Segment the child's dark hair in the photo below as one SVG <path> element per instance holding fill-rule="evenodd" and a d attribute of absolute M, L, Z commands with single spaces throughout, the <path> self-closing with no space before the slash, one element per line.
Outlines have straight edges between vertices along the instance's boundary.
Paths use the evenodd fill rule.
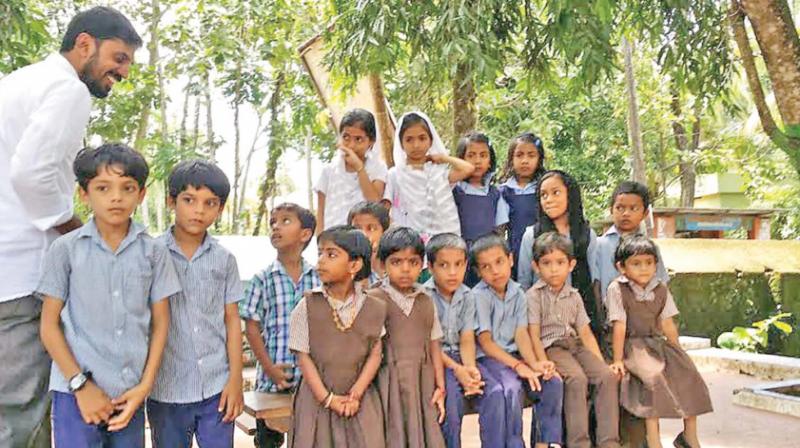
<path fill-rule="evenodd" d="M 378 258 L 384 263 L 389 256 L 395 253 L 410 248 L 423 259 L 425 255 L 425 248 L 420 234 L 416 231 L 407 227 L 393 227 L 384 233 L 379 241 L 378 250 Z"/>
<path fill-rule="evenodd" d="M 460 250 L 464 253 L 465 259 L 468 258 L 468 249 L 465 241 L 459 236 L 453 233 L 442 233 L 434 236 L 428 241 L 425 248 L 428 264 L 433 265 L 436 260 L 436 256 L 440 250 L 447 249 L 453 249 Z"/>
<path fill-rule="evenodd" d="M 362 263 L 362 268 L 353 279 L 359 281 L 369 277 L 371 273 L 371 245 L 365 234 L 352 226 L 348 225 L 338 225 L 329 228 L 320 233 L 317 239 L 318 248 L 324 242 L 330 242 L 347 252 L 348 256 L 350 260 L 361 259 Z"/>
<path fill-rule="evenodd" d="M 510 255 L 511 252 L 507 243 L 506 239 L 492 232 L 478 238 L 472 245 L 469 252 L 470 258 L 470 262 L 473 266 L 477 266 L 477 258 L 481 253 L 493 248 L 498 247 L 502 249 L 506 255 Z"/>
<path fill-rule="evenodd" d="M 631 194 L 639 196 L 643 202 L 645 210 L 649 209 L 650 201 L 649 189 L 644 185 L 638 182 L 632 181 L 622 181 L 615 189 L 611 197 L 610 206 L 613 207 L 617 197 L 622 194 Z"/>
<path fill-rule="evenodd" d="M 286 203 L 282 203 L 276 206 L 271 211 L 271 215 L 278 211 L 285 211 L 296 215 L 301 224 L 301 229 L 309 229 L 313 235 L 316 229 L 316 218 L 312 212 L 294 203 Z M 310 242 L 310 237 L 309 240 L 304 244 L 304 250 Z"/>
<path fill-rule="evenodd" d="M 615 251 L 615 262 L 623 264 L 630 258 L 637 255 L 653 255 L 658 262 L 658 251 L 654 242 L 649 238 L 639 234 L 633 234 L 622 237 Z"/>
<path fill-rule="evenodd" d="M 73 171 L 81 188 L 87 190 L 89 182 L 98 175 L 100 169 L 106 169 L 111 167 L 120 169 L 123 177 L 130 177 L 136 180 L 140 188 L 144 188 L 149 174 L 149 168 L 147 162 L 141 154 L 126 145 L 119 143 L 108 143 L 95 148 L 84 148 L 77 155 L 73 163 Z"/>
<path fill-rule="evenodd" d="M 142 40 L 128 19 L 121 13 L 115 9 L 103 6 L 98 6 L 78 13 L 72 18 L 63 37 L 60 49 L 60 53 L 66 53 L 73 49 L 78 35 L 82 33 L 86 33 L 98 40 L 119 39 L 129 46 L 135 48 L 141 47 Z"/>
<path fill-rule="evenodd" d="M 399 132 L 399 138 L 401 142 L 403 138 L 404 134 L 408 128 L 415 125 L 420 124 L 424 127 L 430 139 L 432 139 L 432 133 L 427 122 L 423 117 L 416 113 L 409 113 L 404 116 L 400 125 Z"/>
<path fill-rule="evenodd" d="M 570 261 L 575 258 L 573 245 L 570 239 L 556 232 L 546 232 L 536 238 L 533 247 L 533 260 L 538 263 L 541 258 L 546 255 L 558 251 L 564 253 Z"/>
<path fill-rule="evenodd" d="M 540 178 L 546 170 L 544 166 L 545 158 L 545 152 L 542 140 L 536 134 L 529 132 L 525 132 L 512 139 L 509 145 L 508 150 L 505 171 L 503 175 L 504 180 L 512 176 L 516 177 L 513 167 L 513 163 L 514 153 L 518 145 L 522 143 L 530 143 L 538 150 L 539 160 L 536 170 L 534 171 L 532 180 L 534 181 Z"/>
<path fill-rule="evenodd" d="M 468 148 L 471 143 L 482 143 L 488 146 L 490 157 L 490 165 L 487 174 L 495 172 L 496 168 L 497 168 L 496 153 L 492 144 L 488 136 L 482 133 L 474 131 L 470 131 L 463 136 L 459 141 L 456 150 L 456 156 L 461 159 L 464 159 Z"/>
<path fill-rule="evenodd" d="M 197 189 L 204 187 L 208 188 L 211 192 L 219 198 L 222 205 L 226 202 L 230 192 L 230 184 L 227 177 L 224 173 L 218 166 L 211 162 L 203 160 L 187 160 L 177 164 L 173 169 L 169 176 L 168 181 L 169 195 L 173 200 L 182 192 L 191 186 Z"/>
<path fill-rule="evenodd" d="M 371 141 L 376 141 L 377 136 L 375 119 L 373 113 L 361 108 L 354 108 L 345 113 L 341 120 L 339 127 L 339 132 L 342 133 L 345 127 L 356 127 L 362 129 Z"/>
<path fill-rule="evenodd" d="M 352 224 L 353 218 L 357 215 L 370 215 L 377 219 L 385 232 L 389 228 L 390 222 L 389 210 L 378 202 L 362 201 L 351 207 L 347 219 L 348 224 Z"/>

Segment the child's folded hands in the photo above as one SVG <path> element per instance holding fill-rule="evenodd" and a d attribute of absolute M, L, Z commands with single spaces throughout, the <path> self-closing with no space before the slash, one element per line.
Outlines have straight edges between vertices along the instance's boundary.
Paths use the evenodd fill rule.
<path fill-rule="evenodd" d="M 623 361 L 613 361 L 609 366 L 612 371 L 616 374 L 619 379 L 622 379 L 626 373 L 626 369 L 625 369 Z"/>
<path fill-rule="evenodd" d="M 93 381 L 87 381 L 83 388 L 76 392 L 74 392 L 81 415 L 85 423 L 92 425 L 96 425 L 109 420 L 114 410 L 114 406 L 110 398 Z"/>
<path fill-rule="evenodd" d="M 481 379 L 480 373 L 476 367 L 469 367 L 460 365 L 453 369 L 453 370 L 457 380 L 463 387 L 465 396 L 478 395 L 483 394 L 482 390 L 484 383 Z"/>

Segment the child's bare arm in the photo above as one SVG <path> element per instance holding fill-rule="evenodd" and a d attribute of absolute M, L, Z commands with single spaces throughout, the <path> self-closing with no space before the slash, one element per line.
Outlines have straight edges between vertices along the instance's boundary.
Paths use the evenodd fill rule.
<path fill-rule="evenodd" d="M 596 339 L 591 329 L 590 325 L 586 324 L 581 327 L 578 332 L 579 337 L 584 345 L 589 351 L 597 356 L 601 360 L 605 359 L 603 357 Z"/>
<path fill-rule="evenodd" d="M 350 389 L 351 395 L 354 398 L 360 401 L 367 389 L 375 377 L 380 367 L 382 356 L 382 340 L 378 339 L 373 345 L 371 349 L 367 360 L 357 380 Z"/>
<path fill-rule="evenodd" d="M 530 335 L 526 327 L 518 326 L 515 332 L 515 342 L 520 354 L 525 362 L 530 366 L 534 366 L 537 361 L 537 356 L 534 352 Z"/>
<path fill-rule="evenodd" d="M 241 322 L 238 312 L 238 307 L 236 303 L 230 303 L 225 305 L 224 312 L 224 319 L 226 327 L 226 347 L 229 365 L 229 379 L 221 394 L 218 412 L 224 412 L 223 421 L 230 422 L 240 415 L 243 409 L 242 368 L 243 370 L 242 349 Z"/>
<path fill-rule="evenodd" d="M 451 184 L 458 182 L 467 178 L 474 172 L 475 168 L 472 164 L 462 159 L 442 154 L 437 154 L 428 157 L 435 163 L 448 163 L 451 167 L 448 179 Z"/>
<path fill-rule="evenodd" d="M 483 331 L 478 336 L 478 342 L 485 353 L 505 365 L 513 369 L 520 361 L 520 360 L 511 355 L 498 346 L 494 341 L 490 331 Z"/>
<path fill-rule="evenodd" d="M 324 384 L 318 371 L 313 361 L 308 353 L 295 352 L 298 361 L 298 365 L 302 373 L 304 382 L 308 385 L 314 397 L 319 403 L 323 404 L 331 392 L 327 388 Z"/>
<path fill-rule="evenodd" d="M 661 329 L 666 338 L 674 345 L 679 346 L 679 333 L 676 325 L 672 317 L 669 317 L 660 321 Z"/>
<path fill-rule="evenodd" d="M 626 332 L 626 323 L 623 321 L 613 321 L 612 347 L 613 355 L 613 361 L 610 368 L 621 378 L 625 374 L 625 370 L 623 361 L 624 355 L 624 344 Z"/>
<path fill-rule="evenodd" d="M 443 351 L 442 350 L 441 355 L 444 367 L 447 368 L 454 370 L 463 365 L 457 362 Z"/>
<path fill-rule="evenodd" d="M 108 430 L 113 432 L 124 429 L 149 394 L 153 387 L 162 358 L 167 339 L 170 316 L 168 297 L 151 304 L 150 343 L 144 369 L 139 384 L 126 391 L 120 396 L 113 399 L 112 401 L 119 413 L 108 421 Z"/>
<path fill-rule="evenodd" d="M 326 195 L 321 192 L 317 192 L 317 200 L 318 198 L 317 211 L 316 222 L 318 223 L 316 227 L 316 232 L 318 236 L 322 232 L 324 224 L 324 215 Z"/>
<path fill-rule="evenodd" d="M 69 379 L 82 371 L 67 343 L 60 324 L 60 314 L 64 305 L 63 301 L 47 296 L 45 296 L 40 319 L 40 332 L 43 345 L 61 372 L 64 378 Z M 99 424 L 108 420 L 114 409 L 111 399 L 90 379 L 75 395 L 83 420 L 88 424 Z"/>
<path fill-rule="evenodd" d="M 547 361 L 548 359 L 547 355 L 542 342 L 541 341 L 541 326 L 537 324 L 530 324 L 528 327 L 528 331 L 533 349 L 537 359 L 541 361 Z"/>
<path fill-rule="evenodd" d="M 370 180 L 365 168 L 363 168 L 357 173 L 359 185 L 365 200 L 372 202 L 380 201 L 383 197 L 385 186 L 385 182 L 378 180 L 374 181 Z"/>
<path fill-rule="evenodd" d="M 462 364 L 467 367 L 476 367 L 476 350 L 475 335 L 473 330 L 465 330 L 461 332 L 459 345 L 460 347 L 459 351 L 461 356 Z"/>
<path fill-rule="evenodd" d="M 263 370 L 277 386 L 280 389 L 288 389 L 290 386 L 291 376 L 285 370 L 293 366 L 286 364 L 274 364 L 267 352 L 261 332 L 261 327 L 260 322 L 250 319 L 245 319 L 245 335 L 255 357 L 261 365 Z"/>
<path fill-rule="evenodd" d="M 437 338 L 437 340 L 430 340 L 430 348 L 433 364 L 434 369 L 436 386 L 443 390 L 445 389 L 444 372 L 444 367 L 442 357 L 442 352 L 440 342 Z"/>

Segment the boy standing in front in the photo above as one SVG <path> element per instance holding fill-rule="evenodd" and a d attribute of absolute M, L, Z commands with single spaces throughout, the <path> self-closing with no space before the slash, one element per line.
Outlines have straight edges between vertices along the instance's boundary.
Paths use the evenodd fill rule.
<path fill-rule="evenodd" d="M 79 183 L 80 198 L 91 207 L 94 216 L 83 227 L 61 237 L 54 242 L 45 258 L 44 273 L 37 291 L 43 298 L 41 338 L 54 363 L 50 379 L 50 389 L 53 393 L 52 415 L 55 445 L 60 448 L 81 447 L 144 447 L 144 410 L 142 405 L 154 384 L 166 341 L 169 322 L 169 306 L 166 298 L 180 291 L 180 285 L 167 249 L 146 233 L 144 227 L 131 221 L 131 216 L 144 197 L 148 167 L 142 155 L 123 145 L 109 144 L 95 149 L 84 149 L 77 155 L 73 168 Z"/>
<path fill-rule="evenodd" d="M 243 294 L 235 257 L 206 232 L 222 212 L 230 190 L 228 179 L 219 167 L 209 162 L 189 159 L 176 165 L 168 179 L 169 192 L 168 206 L 175 211 L 175 224 L 159 237 L 169 251 L 181 282 L 182 292 L 170 298 L 170 329 L 162 365 L 154 388 L 147 402 L 147 411 L 153 446 L 157 448 L 190 448 L 195 437 L 200 447 L 233 447 L 234 420 L 243 410 L 242 375 L 242 337 L 237 305 Z"/>
<path fill-rule="evenodd" d="M 304 292 L 322 285 L 313 266 L 303 259 L 302 254 L 315 232 L 316 220 L 311 212 L 293 203 L 284 203 L 274 208 L 270 213 L 271 243 L 277 252 L 277 259 L 265 269 L 254 276 L 245 292 L 244 300 L 239 304 L 239 313 L 246 323 L 246 337 L 258 362 L 256 390 L 260 392 L 279 392 L 290 393 L 298 381 L 300 374 L 295 357 L 288 348 L 290 315 L 292 311 Z M 256 445 L 260 448 L 278 448 L 284 443 L 284 434 L 269 429 L 260 418 L 257 422 Z"/>

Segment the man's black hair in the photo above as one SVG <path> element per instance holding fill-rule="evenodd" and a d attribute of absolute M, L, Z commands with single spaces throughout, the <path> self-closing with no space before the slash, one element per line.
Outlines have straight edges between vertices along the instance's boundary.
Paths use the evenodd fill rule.
<path fill-rule="evenodd" d="M 142 40 L 129 20 L 121 13 L 115 9 L 103 6 L 97 6 L 79 13 L 73 17 L 68 26 L 61 43 L 60 52 L 65 53 L 73 49 L 78 35 L 85 32 L 98 40 L 119 39 L 129 46 L 136 49 L 142 46 Z"/>
<path fill-rule="evenodd" d="M 342 133 L 345 127 L 356 127 L 363 130 L 369 139 L 374 142 L 377 139 L 376 124 L 374 116 L 371 112 L 361 108 L 355 108 L 348 111 L 341 120 L 339 128 L 339 132 Z"/>
<path fill-rule="evenodd" d="M 541 258 L 542 257 L 555 251 L 560 251 L 566 255 L 570 261 L 571 260 L 575 259 L 573 245 L 570 239 L 558 233 L 559 232 L 550 231 L 542 234 L 538 237 L 536 239 L 533 246 L 533 260 L 538 263 Z"/>
<path fill-rule="evenodd" d="M 637 255 L 650 255 L 654 256 L 657 262 L 659 257 L 657 248 L 654 242 L 649 238 L 639 234 L 632 234 L 621 238 L 615 252 L 615 262 L 623 264 L 630 258 Z"/>
<path fill-rule="evenodd" d="M 459 236 L 453 233 L 442 233 L 434 236 L 426 243 L 426 253 L 428 264 L 432 266 L 435 262 L 437 253 L 444 249 L 453 249 L 460 250 L 464 253 L 465 259 L 468 258 L 468 249 L 465 241 Z"/>
<path fill-rule="evenodd" d="M 100 169 L 111 167 L 121 170 L 124 177 L 130 177 L 136 180 L 140 188 L 144 188 L 149 174 L 148 164 L 142 155 L 126 145 L 119 143 L 108 143 L 95 148 L 84 148 L 77 155 L 73 163 L 73 171 L 81 188 L 86 191 L 90 181 L 98 175 Z"/>
<path fill-rule="evenodd" d="M 319 234 L 317 241 L 318 249 L 323 242 L 330 242 L 347 252 L 348 256 L 350 260 L 361 259 L 362 263 L 362 269 L 358 272 L 354 278 L 356 282 L 367 278 L 371 275 L 371 245 L 364 233 L 352 226 L 348 225 L 338 225 L 329 228 Z"/>
<path fill-rule="evenodd" d="M 218 166 L 211 162 L 203 160 L 187 160 L 179 163 L 174 167 L 168 178 L 169 195 L 173 200 L 190 186 L 199 189 L 203 187 L 207 188 L 220 199 L 221 204 L 225 204 L 230 192 L 230 184 L 227 177 L 224 173 Z"/>
<path fill-rule="evenodd" d="M 395 253 L 410 248 L 423 259 L 425 255 L 425 248 L 420 234 L 416 231 L 407 227 L 393 227 L 384 233 L 379 241 L 378 252 L 378 258 L 384 263 L 389 256 Z"/>
<path fill-rule="evenodd" d="M 353 206 L 349 211 L 347 219 L 348 224 L 352 224 L 353 218 L 357 215 L 370 215 L 377 219 L 385 232 L 388 229 L 390 224 L 390 218 L 388 209 L 377 202 L 363 201 Z"/>
<path fill-rule="evenodd" d="M 506 239 L 492 232 L 478 238 L 472 245 L 470 249 L 470 263 L 474 266 L 478 266 L 477 258 L 482 253 L 493 248 L 498 247 L 502 249 L 506 255 L 512 254 L 507 243 Z"/>
<path fill-rule="evenodd" d="M 650 204 L 650 196 L 648 188 L 644 185 L 638 182 L 632 181 L 622 181 L 615 189 L 612 194 L 610 202 L 610 206 L 613 207 L 617 197 L 622 194 L 631 194 L 639 196 L 642 199 L 645 210 L 647 210 Z"/>

